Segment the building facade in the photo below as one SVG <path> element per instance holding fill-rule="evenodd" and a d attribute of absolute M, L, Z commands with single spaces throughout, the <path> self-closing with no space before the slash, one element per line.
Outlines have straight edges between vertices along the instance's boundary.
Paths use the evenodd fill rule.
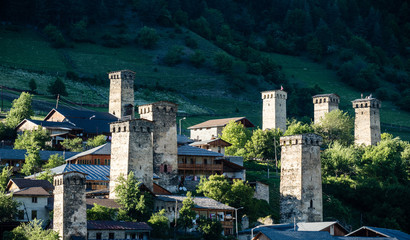
<path fill-rule="evenodd" d="M 108 73 L 108 76 L 110 80 L 109 106 L 109 113 L 110 113 L 120 119 L 124 119 L 125 117 L 130 118 L 134 118 L 134 88 L 135 72 L 128 70 L 124 70 L 120 71 L 116 71 Z"/>
<path fill-rule="evenodd" d="M 319 124 L 321 120 L 325 115 L 327 113 L 331 112 L 331 111 L 339 109 L 339 106 L 340 98 L 337 94 L 331 93 L 333 94 L 322 94 L 313 96 L 314 112 L 314 122 L 315 124 Z"/>
<path fill-rule="evenodd" d="M 381 101 L 371 97 L 367 97 L 363 99 L 357 99 L 352 101 L 353 107 L 355 110 L 355 144 L 374 145 L 381 141 L 380 116 Z"/>
<path fill-rule="evenodd" d="M 286 132 L 286 108 L 287 92 L 280 90 L 273 90 L 261 92 L 263 102 L 262 119 L 262 130 L 269 129 L 275 129 L 279 128 L 282 132 Z"/>
<path fill-rule="evenodd" d="M 304 134 L 300 135 L 286 136 L 280 138 L 280 143 L 282 147 L 281 158 L 281 170 L 280 193 L 281 194 L 280 205 L 281 222 L 286 223 L 290 223 L 295 220 L 298 222 L 319 222 L 323 220 L 322 185 L 321 173 L 320 146 L 322 138 L 315 134 Z"/>

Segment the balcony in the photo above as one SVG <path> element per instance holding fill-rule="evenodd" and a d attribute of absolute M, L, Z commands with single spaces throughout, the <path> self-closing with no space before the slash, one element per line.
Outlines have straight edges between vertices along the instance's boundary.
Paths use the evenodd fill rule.
<path fill-rule="evenodd" d="M 223 169 L 223 165 L 221 164 L 188 164 L 178 163 L 178 170 L 196 170 L 213 171 L 222 171 Z"/>

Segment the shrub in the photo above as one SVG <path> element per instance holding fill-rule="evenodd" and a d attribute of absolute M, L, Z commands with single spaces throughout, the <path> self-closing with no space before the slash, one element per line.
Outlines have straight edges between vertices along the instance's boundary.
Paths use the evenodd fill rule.
<path fill-rule="evenodd" d="M 215 67 L 216 67 L 218 72 L 224 73 L 228 73 L 232 71 L 233 62 L 233 58 L 221 51 L 220 51 L 215 54 L 214 59 Z"/>
<path fill-rule="evenodd" d="M 195 51 L 192 55 L 191 54 L 189 61 L 190 59 L 191 64 L 197 68 L 198 68 L 205 62 L 205 58 L 200 50 Z"/>
<path fill-rule="evenodd" d="M 52 43 L 52 47 L 57 48 L 62 48 L 67 46 L 67 43 L 62 34 L 60 30 L 55 26 L 51 24 L 49 24 L 44 28 L 43 32 L 46 36 L 51 42 Z"/>
<path fill-rule="evenodd" d="M 87 22 L 84 18 L 83 20 L 77 22 L 73 24 L 72 25 L 70 31 L 70 37 L 75 41 L 80 41 L 78 42 L 85 41 L 87 37 Z"/>
<path fill-rule="evenodd" d="M 198 45 L 195 39 L 194 39 L 189 36 L 185 38 L 185 45 L 190 48 L 195 49 L 199 46 Z"/>
<path fill-rule="evenodd" d="M 180 63 L 182 61 L 181 56 L 183 55 L 182 48 L 183 47 L 178 46 L 174 46 L 170 49 L 169 49 L 163 60 L 165 61 L 163 62 L 169 66 L 173 66 Z"/>
<path fill-rule="evenodd" d="M 142 47 L 146 49 L 150 49 L 154 48 L 156 44 L 159 39 L 159 36 L 156 30 L 155 29 L 144 26 L 139 32 L 138 34 L 137 41 Z"/>

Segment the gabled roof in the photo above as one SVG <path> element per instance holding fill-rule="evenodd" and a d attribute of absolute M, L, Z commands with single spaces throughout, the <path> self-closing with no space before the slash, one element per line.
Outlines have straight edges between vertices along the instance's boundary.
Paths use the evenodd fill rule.
<path fill-rule="evenodd" d="M 114 199 L 100 198 L 86 198 L 86 203 L 87 209 L 90 209 L 95 206 L 93 205 L 96 204 L 109 208 L 113 208 L 117 209 L 121 207 L 120 206 Z"/>
<path fill-rule="evenodd" d="M 12 149 L 5 149 L 1 148 L 0 151 L 0 159 L 15 160 L 24 160 L 25 158 L 26 150 Z M 77 152 L 57 151 L 39 151 L 41 161 L 45 161 L 49 159 L 51 155 L 57 154 L 60 156 L 64 156 L 65 158 L 69 158 L 79 153 Z"/>
<path fill-rule="evenodd" d="M 77 127 L 82 128 L 85 132 L 98 134 L 101 133 L 110 133 L 109 123 L 113 122 L 118 120 L 118 118 L 111 114 L 106 112 L 99 112 L 87 110 L 61 109 L 52 109 L 44 119 L 45 122 L 56 112 L 60 113 L 61 115 L 65 116 L 66 120 L 73 124 Z"/>
<path fill-rule="evenodd" d="M 235 208 L 219 202 L 213 199 L 205 197 L 193 197 L 194 204 L 195 204 L 194 208 L 199 209 L 210 209 L 229 210 L 235 210 Z M 168 195 L 157 195 L 157 199 L 161 201 L 168 202 L 176 202 L 174 201 L 182 202 L 185 198 L 186 200 L 186 196 Z"/>
<path fill-rule="evenodd" d="M 382 228 L 366 226 L 364 226 L 346 235 L 347 236 L 364 236 L 361 234 L 367 232 L 366 236 L 373 237 L 379 237 L 377 236 L 386 237 L 395 238 L 399 240 L 410 240 L 410 235 L 406 233 L 402 232 L 398 230 Z M 371 235 L 368 234 L 370 231 Z"/>
<path fill-rule="evenodd" d="M 273 229 L 267 228 L 261 228 L 258 233 L 255 237 L 261 236 L 262 234 L 266 236 L 268 238 L 266 239 L 275 240 L 298 240 L 303 239 L 326 240 L 330 240 L 332 239 L 331 235 L 327 232 L 315 232 L 293 231 L 278 231 Z"/>
<path fill-rule="evenodd" d="M 41 126 L 48 129 L 55 129 L 74 130 L 80 130 L 81 128 L 74 125 L 74 124 L 67 122 L 55 122 L 36 120 L 29 119 L 25 119 L 14 128 L 17 129 L 25 123 L 28 122 L 30 122 L 36 125 Z"/>
<path fill-rule="evenodd" d="M 133 222 L 113 221 L 98 221 L 88 220 L 87 223 L 87 229 L 90 230 L 135 230 L 148 232 L 152 230 L 152 229 L 147 223 L 143 222 Z"/>
<path fill-rule="evenodd" d="M 181 156 L 201 156 L 218 157 L 223 157 L 223 154 L 195 147 L 187 145 L 183 145 L 178 147 L 178 155 Z"/>
<path fill-rule="evenodd" d="M 29 187 L 27 188 L 26 188 L 13 192 L 13 196 L 43 196 L 47 197 L 51 195 L 42 187 Z"/>
<path fill-rule="evenodd" d="M 76 171 L 82 173 L 87 174 L 86 179 L 86 180 L 105 181 L 109 181 L 110 170 L 110 166 L 106 165 L 93 165 L 71 164 L 65 164 L 52 169 L 51 168 L 51 173 L 56 175 L 59 174 Z M 26 177 L 27 178 L 34 178 L 40 174 L 42 173 L 36 173 L 36 174 Z"/>
<path fill-rule="evenodd" d="M 235 171 L 241 171 L 245 169 L 245 167 L 239 165 L 228 160 L 224 159 L 222 159 L 224 168 L 224 172 Z"/>
<path fill-rule="evenodd" d="M 216 145 L 227 146 L 231 146 L 232 144 L 220 138 L 216 138 L 214 139 L 194 142 L 189 145 L 194 146 L 212 145 Z"/>
<path fill-rule="evenodd" d="M 333 225 L 338 225 L 341 229 L 345 230 L 345 234 L 346 234 L 350 231 L 347 230 L 341 225 L 336 221 L 331 221 L 333 222 L 301 222 L 297 223 L 297 230 L 300 231 L 321 231 L 328 227 L 332 226 Z"/>
<path fill-rule="evenodd" d="M 109 142 L 104 144 L 88 150 L 77 154 L 67 159 L 66 160 L 66 161 L 70 161 L 78 158 L 83 156 L 90 155 L 110 155 L 111 153 L 111 142 L 110 144 Z"/>
<path fill-rule="evenodd" d="M 243 122 L 244 126 L 247 127 L 254 127 L 254 125 L 245 117 L 234 117 L 236 118 L 231 118 L 217 119 L 209 120 L 187 128 L 190 129 L 194 129 L 201 128 L 225 126 L 231 121 L 235 121 L 236 122 L 240 121 Z"/>
<path fill-rule="evenodd" d="M 21 190 L 27 188 L 40 187 L 44 190 L 50 191 L 54 189 L 53 185 L 48 181 L 46 180 L 26 179 L 22 178 L 13 178 L 15 179 L 10 179 L 7 185 L 6 190 L 7 192 L 13 183 Z"/>
<path fill-rule="evenodd" d="M 193 142 L 195 141 L 191 139 L 184 135 L 177 134 L 177 144 L 179 145 L 183 145 L 188 144 Z"/>

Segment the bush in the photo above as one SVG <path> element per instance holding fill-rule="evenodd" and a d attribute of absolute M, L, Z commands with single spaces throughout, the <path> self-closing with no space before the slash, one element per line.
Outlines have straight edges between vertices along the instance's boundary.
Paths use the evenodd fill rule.
<path fill-rule="evenodd" d="M 214 59 L 215 66 L 218 72 L 224 73 L 228 73 L 232 71 L 233 62 L 233 58 L 221 51 L 220 51 L 215 54 Z"/>
<path fill-rule="evenodd" d="M 57 48 L 62 48 L 67 46 L 67 43 L 62 34 L 60 30 L 55 26 L 51 24 L 49 24 L 44 28 L 43 32 L 46 36 L 51 42 L 52 43 L 52 47 Z"/>
<path fill-rule="evenodd" d="M 144 26 L 139 32 L 138 34 L 137 41 L 143 48 L 148 49 L 153 49 L 159 39 L 159 36 L 156 30 L 155 29 Z"/>
<path fill-rule="evenodd" d="M 197 68 L 198 68 L 205 62 L 205 58 L 200 50 L 195 51 L 192 55 L 191 54 L 189 61 L 190 59 L 191 64 Z"/>
<path fill-rule="evenodd" d="M 185 45 L 190 48 L 195 49 L 199 46 L 198 45 L 196 41 L 194 40 L 196 39 L 194 39 L 189 36 L 185 38 Z"/>
<path fill-rule="evenodd" d="M 169 49 L 163 60 L 165 64 L 166 64 L 169 66 L 173 66 L 180 63 L 182 61 L 181 56 L 183 55 L 182 48 L 183 47 L 178 46 L 174 46 L 170 49 Z"/>
<path fill-rule="evenodd" d="M 63 81 L 58 77 L 57 76 L 56 80 L 48 85 L 47 90 L 49 93 L 55 96 L 59 95 L 64 96 L 68 96 L 68 94 L 66 90 L 66 87 Z"/>
<path fill-rule="evenodd" d="M 82 42 L 80 41 L 85 41 L 87 37 L 87 22 L 84 18 L 83 20 L 77 22 L 73 24 L 72 25 L 70 31 L 70 37 L 75 41 Z"/>

